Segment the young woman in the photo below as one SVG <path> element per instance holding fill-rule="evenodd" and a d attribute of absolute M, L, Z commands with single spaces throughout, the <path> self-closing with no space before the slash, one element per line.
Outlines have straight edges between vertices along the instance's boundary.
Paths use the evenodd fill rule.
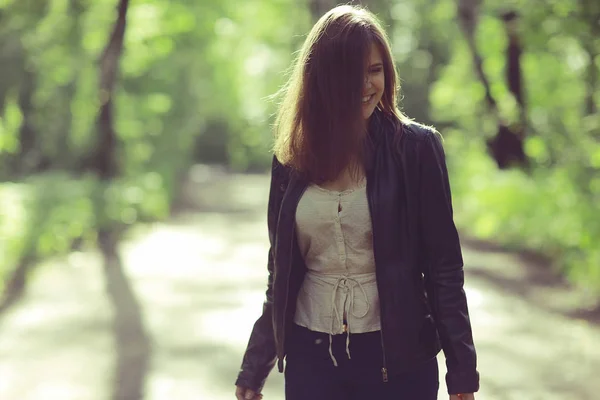
<path fill-rule="evenodd" d="M 451 400 L 471 400 L 479 385 L 475 351 L 464 289 L 463 263 L 458 235 L 453 220 L 450 190 L 441 139 L 435 130 L 410 121 L 397 109 L 398 80 L 388 40 L 377 18 L 365 9 L 346 5 L 333 8 L 316 23 L 306 40 L 285 90 L 276 123 L 276 137 L 268 209 L 268 228 L 271 247 L 268 256 L 269 279 L 263 313 L 254 326 L 236 383 L 236 399 L 259 399 L 265 380 L 276 362 L 281 373 L 285 362 L 285 392 L 287 400 L 373 399 L 378 400 L 437 400 L 439 383 L 436 355 L 443 348 L 447 367 L 446 381 Z"/>

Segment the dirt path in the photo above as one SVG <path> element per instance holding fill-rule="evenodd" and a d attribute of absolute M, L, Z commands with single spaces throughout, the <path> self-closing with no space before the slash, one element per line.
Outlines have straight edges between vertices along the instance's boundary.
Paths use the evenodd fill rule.
<path fill-rule="evenodd" d="M 196 182 L 188 188 L 183 206 L 195 206 L 171 220 L 139 231 L 133 235 L 121 249 L 126 270 L 144 309 L 144 320 L 152 341 L 152 361 L 146 383 L 146 400 L 233 400 L 233 384 L 250 329 L 260 310 L 265 287 L 267 240 L 264 214 L 267 180 L 262 176 L 210 176 L 200 168 L 193 173 Z M 464 250 L 467 274 L 467 288 L 482 377 L 482 388 L 477 398 L 481 400 L 546 400 L 561 399 L 594 400 L 600 397 L 600 325 L 568 317 L 583 295 L 557 283 L 537 268 L 510 254 L 466 245 Z M 50 261 L 40 267 L 26 295 L 21 302 L 0 318 L 0 400 L 105 400 L 110 398 L 114 359 L 110 306 L 104 293 L 104 284 L 97 254 L 77 253 L 66 259 Z M 273 371 L 265 390 L 265 400 L 283 400 L 283 376 Z M 442 388 L 440 399 L 447 399 Z"/>

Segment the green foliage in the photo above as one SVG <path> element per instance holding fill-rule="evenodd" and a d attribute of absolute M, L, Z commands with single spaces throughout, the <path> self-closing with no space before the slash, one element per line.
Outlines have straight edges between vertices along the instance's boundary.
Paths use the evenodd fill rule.
<path fill-rule="evenodd" d="M 538 169 L 531 176 L 517 170 L 505 172 L 499 171 L 480 143 L 466 144 L 459 131 L 449 130 L 446 134 L 445 147 L 449 154 L 460 155 L 451 158 L 450 166 L 456 219 L 458 224 L 470 234 L 480 238 L 501 242 L 514 248 L 529 248 L 550 256 L 556 261 L 556 267 L 560 268 L 574 281 L 596 291 L 600 285 L 600 250 L 596 244 L 600 234 L 600 223 L 598 206 L 600 198 L 597 182 L 593 199 L 581 190 L 566 169 Z"/>
<path fill-rule="evenodd" d="M 4 111 L 3 119 L 0 119 L 0 152 L 13 153 L 17 151 L 19 147 L 19 142 L 18 131 L 22 123 L 23 116 L 19 107 L 13 96 L 5 98 Z"/>
<path fill-rule="evenodd" d="M 167 217 L 171 198 L 159 173 L 147 173 L 134 180 L 120 179 L 108 184 L 100 182 L 91 176 L 75 179 L 64 173 L 53 172 L 33 176 L 18 183 L 5 183 L 0 186 L 0 237 L 2 241 L 3 256 L 0 260 L 0 277 L 22 259 L 36 259 L 70 252 L 74 241 L 94 241 L 96 230 L 104 226 L 127 225 Z M 99 204 L 103 205 L 104 209 L 97 210 Z"/>
<path fill-rule="evenodd" d="M 106 186 L 82 170 L 96 146 L 96 119 L 99 111 L 98 90 L 98 62 L 116 18 L 116 1 L 57 0 L 45 1 L 0 1 L 0 63 L 4 72 L 0 82 L 0 181 L 0 229 L 2 234 L 0 276 L 23 260 L 65 253 L 76 238 L 92 239 L 96 230 L 108 224 L 129 224 L 167 217 L 182 172 L 195 161 L 226 163 L 239 170 L 264 169 L 269 165 L 270 130 L 269 121 L 274 106 L 263 100 L 283 82 L 281 72 L 290 59 L 291 43 L 303 22 L 310 22 L 305 7 L 285 1 L 272 3 L 159 1 L 147 0 L 131 2 L 114 104 L 115 128 L 119 138 L 118 157 L 120 177 Z"/>
<path fill-rule="evenodd" d="M 519 33 L 524 50 L 521 64 L 527 104 L 527 136 L 524 147 L 532 165 L 530 174 L 519 171 L 499 171 L 487 153 L 484 142 L 497 132 L 494 117 L 484 108 L 483 87 L 473 72 L 473 65 L 464 40 L 454 41 L 452 57 L 433 86 L 430 97 L 432 104 L 431 117 L 443 125 L 452 126 L 445 131 L 447 152 L 451 165 L 456 213 L 459 224 L 471 234 L 521 248 L 531 248 L 552 256 L 557 266 L 574 282 L 600 293 L 600 250 L 597 245 L 600 238 L 600 170 L 598 161 L 600 148 L 600 115 L 598 111 L 598 87 L 600 43 L 597 39 L 598 25 L 590 22 L 600 17 L 600 7 L 597 2 L 549 1 L 552 7 L 530 7 L 525 0 L 513 2 L 519 14 Z M 482 53 L 484 71 L 491 83 L 492 94 L 498 102 L 500 114 L 506 121 L 515 122 L 518 118 L 516 104 L 505 83 L 506 38 L 497 12 L 506 6 L 502 2 L 488 1 L 482 13 L 476 35 L 478 50 Z"/>
<path fill-rule="evenodd" d="M 99 108 L 97 63 L 116 18 L 116 0 L 0 0 L 0 183 L 0 234 L 8 256 L 0 259 L 0 270 L 11 268 L 22 258 L 67 252 L 74 237 L 92 238 L 94 229 L 105 224 L 133 223 L 167 216 L 181 174 L 194 162 L 223 163 L 236 170 L 266 170 L 270 162 L 271 128 L 276 103 L 267 99 L 284 83 L 286 70 L 314 19 L 306 1 L 278 0 L 167 1 L 139 0 L 130 2 L 124 48 L 114 100 L 115 129 L 118 135 L 119 178 L 105 187 L 83 170 L 96 144 L 96 119 Z M 456 0 L 362 0 L 386 23 L 399 69 L 403 95 L 402 108 L 414 119 L 437 125 L 445 136 L 458 223 L 472 234 L 516 246 L 529 247 L 551 254 L 572 279 L 600 289 L 600 255 L 594 244 L 600 240 L 600 132 L 600 40 L 600 3 L 594 0 L 544 0 L 534 7 L 529 0 L 486 0 L 479 11 L 475 42 L 502 119 L 513 125 L 519 118 L 517 103 L 509 91 L 505 76 L 507 35 L 499 13 L 512 9 L 520 14 L 517 31 L 523 48 L 521 66 L 526 97 L 526 152 L 531 161 L 531 172 L 499 171 L 486 151 L 485 141 L 496 134 L 497 120 L 485 107 L 484 88 L 474 72 L 472 56 L 457 21 Z M 108 205 L 99 211 L 100 198 Z"/>

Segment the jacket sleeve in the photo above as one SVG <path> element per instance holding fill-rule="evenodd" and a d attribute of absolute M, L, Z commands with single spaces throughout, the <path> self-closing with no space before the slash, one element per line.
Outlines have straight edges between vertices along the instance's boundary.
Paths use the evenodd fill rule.
<path fill-rule="evenodd" d="M 450 188 L 444 152 L 440 134 L 434 131 L 429 131 L 425 139 L 420 144 L 420 182 L 419 193 L 421 210 L 420 214 L 424 261 L 426 265 L 424 275 L 427 294 L 446 359 L 447 372 L 446 381 L 449 394 L 471 393 L 479 390 L 479 375 L 476 368 L 476 351 L 474 346 L 466 296 L 463 288 L 464 282 L 463 261 L 458 233 L 454 223 Z"/>
<path fill-rule="evenodd" d="M 269 374 L 276 362 L 276 351 L 272 321 L 273 301 L 273 280 L 274 266 L 273 247 L 275 243 L 276 228 L 279 211 L 283 195 L 282 184 L 277 177 L 283 167 L 274 156 L 273 158 L 267 217 L 268 230 L 270 245 L 268 253 L 268 277 L 266 294 L 262 314 L 254 324 L 235 385 L 251 389 L 259 393 L 262 389 Z"/>

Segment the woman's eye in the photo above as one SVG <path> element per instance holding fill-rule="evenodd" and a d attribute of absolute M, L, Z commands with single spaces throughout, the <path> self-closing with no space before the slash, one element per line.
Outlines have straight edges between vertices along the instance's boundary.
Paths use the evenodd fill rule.
<path fill-rule="evenodd" d="M 370 73 L 375 74 L 380 73 L 382 70 L 382 68 L 374 68 L 376 69 L 372 69 L 371 68 Z"/>

